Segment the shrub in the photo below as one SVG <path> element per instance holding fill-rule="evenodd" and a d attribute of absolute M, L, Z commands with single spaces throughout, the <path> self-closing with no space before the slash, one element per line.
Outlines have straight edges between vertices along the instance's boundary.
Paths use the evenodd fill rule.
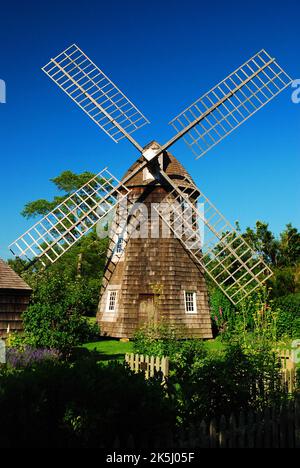
<path fill-rule="evenodd" d="M 222 291 L 218 288 L 212 287 L 210 293 L 210 303 L 211 315 L 213 327 L 213 331 L 215 336 L 218 334 L 224 335 L 230 333 L 234 327 L 235 320 L 236 316 L 236 309 Z"/>
<path fill-rule="evenodd" d="M 89 448 L 112 447 L 118 435 L 121 445 L 123 439 L 127 440 L 130 433 L 141 446 L 141 437 L 150 438 L 154 436 L 159 438 L 166 430 L 175 426 L 175 415 L 171 401 L 166 397 L 160 381 L 154 379 L 146 381 L 143 375 L 133 373 L 121 364 L 98 365 L 92 356 L 69 365 L 62 362 L 44 362 L 32 368 L 26 368 L 22 371 L 0 370 L 0 412 L 1 416 L 0 437 L 0 447 L 9 448 L 17 447 L 36 448 L 54 447 L 59 448 Z"/>
<path fill-rule="evenodd" d="M 274 304 L 279 310 L 277 325 L 277 333 L 279 338 L 286 336 L 292 338 L 300 338 L 300 293 L 296 293 L 298 294 L 293 294 L 282 297 L 275 300 Z"/>
<path fill-rule="evenodd" d="M 233 412 L 237 413 L 242 410 L 251 409 L 255 411 L 264 408 L 266 404 L 280 403 L 286 397 L 280 385 L 279 364 L 274 354 L 268 348 L 256 348 L 247 353 L 240 345 L 228 345 L 224 353 L 210 353 L 199 356 L 186 368 L 178 365 L 174 374 L 170 378 L 168 383 L 170 395 L 178 402 L 178 413 L 183 426 L 201 421 L 204 417 L 208 419 L 215 417 L 219 418 L 223 414 L 228 416 Z"/>
<path fill-rule="evenodd" d="M 279 269 L 275 269 L 274 274 L 268 281 L 271 287 L 272 291 L 272 295 L 273 299 L 284 296 L 288 294 L 292 294 L 296 291 L 296 287 L 295 268 L 290 266 L 283 268 Z"/>
<path fill-rule="evenodd" d="M 133 351 L 138 354 L 163 357 L 162 356 L 172 357 L 179 351 L 180 347 L 179 339 L 182 335 L 183 332 L 179 328 L 163 322 L 158 323 L 147 323 L 136 332 L 134 336 L 133 347 Z"/>
<path fill-rule="evenodd" d="M 89 341 L 99 334 L 99 329 L 97 325 L 89 323 L 86 318 L 76 311 L 66 311 L 63 305 L 58 304 L 52 305 L 38 303 L 29 306 L 28 310 L 24 314 L 23 318 L 24 322 L 24 341 L 26 344 L 36 348 L 54 348 L 64 353 L 68 353 L 72 347 L 80 345 L 84 342 Z"/>

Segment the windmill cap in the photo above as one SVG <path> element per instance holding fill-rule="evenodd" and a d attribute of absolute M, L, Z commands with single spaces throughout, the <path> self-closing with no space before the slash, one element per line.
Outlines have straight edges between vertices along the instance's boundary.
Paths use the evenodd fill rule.
<path fill-rule="evenodd" d="M 163 169 L 168 176 L 179 186 L 186 187 L 197 188 L 191 176 L 182 165 L 170 152 L 165 152 L 162 154 L 163 158 Z M 128 187 L 136 187 L 149 185 L 151 183 L 153 186 L 153 179 L 151 176 L 147 179 L 145 179 L 145 170 L 142 169 L 130 179 L 124 184 Z M 129 176 L 131 172 L 135 171 L 136 169 L 144 163 L 144 158 L 142 155 L 128 170 L 124 176 L 122 180 Z M 155 141 L 154 141 L 145 146 L 144 151 L 148 149 L 159 149 L 160 145 Z"/>

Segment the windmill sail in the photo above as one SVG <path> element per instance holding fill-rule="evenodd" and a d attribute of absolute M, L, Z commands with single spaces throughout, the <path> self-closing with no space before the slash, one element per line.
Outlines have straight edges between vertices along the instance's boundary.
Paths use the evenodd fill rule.
<path fill-rule="evenodd" d="M 178 237 L 193 258 L 234 304 L 238 304 L 255 290 L 263 285 L 266 280 L 272 276 L 272 271 L 230 224 L 208 199 L 195 187 L 194 194 L 188 189 L 181 190 L 167 176 L 168 182 L 172 184 L 173 189 L 159 206 L 154 208 L 176 237 Z M 199 233 L 199 223 L 203 223 L 202 238 Z M 197 204 L 192 203 L 191 199 L 197 199 Z"/>
<path fill-rule="evenodd" d="M 187 144 L 192 150 L 198 159 L 219 143 L 253 115 L 267 104 L 291 84 L 292 80 L 287 74 L 267 52 L 262 50 L 207 93 L 182 112 L 170 122 L 177 133 L 164 147 L 165 150 L 182 137 Z"/>
<path fill-rule="evenodd" d="M 9 246 L 12 253 L 21 258 L 31 261 L 36 258 L 40 259 L 44 265 L 55 262 L 118 204 L 128 195 L 129 190 L 123 185 L 106 169 L 104 169 L 87 183 L 74 193 Z"/>
<path fill-rule="evenodd" d="M 87 56 L 84 52 L 75 45 L 72 45 L 53 59 L 41 69 L 96 123 L 96 124 L 116 142 L 126 137 L 141 151 L 142 149 L 138 144 L 130 135 L 138 129 L 150 122 L 138 109 L 120 90 Z"/>

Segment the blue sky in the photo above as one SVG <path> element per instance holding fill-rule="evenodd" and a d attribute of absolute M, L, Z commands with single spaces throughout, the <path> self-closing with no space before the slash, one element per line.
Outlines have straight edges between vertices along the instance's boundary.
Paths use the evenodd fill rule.
<path fill-rule="evenodd" d="M 143 145 L 154 139 L 163 143 L 173 135 L 171 127 L 167 125 L 172 118 L 262 48 L 267 49 L 294 78 L 300 78 L 299 48 L 300 22 L 300 5 L 298 0 L 238 2 L 234 1 L 164 0 L 117 0 L 109 2 L 91 0 L 11 1 L 1 5 L 0 54 L 0 79 L 5 80 L 7 87 L 7 104 L 0 104 L 1 211 L 0 258 L 8 255 L 7 245 L 32 224 L 21 217 L 20 212 L 26 202 L 40 198 L 49 198 L 56 194 L 49 179 L 68 169 L 78 172 L 87 170 L 98 172 L 106 165 L 119 178 L 139 155 L 126 140 L 116 145 L 39 70 L 50 59 L 75 41 L 133 101 L 150 118 L 151 124 L 135 134 L 138 141 Z M 268 221 L 272 230 L 278 234 L 289 221 L 300 228 L 300 187 L 299 180 L 300 158 L 300 105 L 291 104 L 291 91 L 287 90 L 202 159 L 195 161 L 193 154 L 180 141 L 171 151 L 186 167 L 203 191 L 217 206 L 230 221 L 239 220 L 243 228 L 255 224 L 257 219 Z"/>

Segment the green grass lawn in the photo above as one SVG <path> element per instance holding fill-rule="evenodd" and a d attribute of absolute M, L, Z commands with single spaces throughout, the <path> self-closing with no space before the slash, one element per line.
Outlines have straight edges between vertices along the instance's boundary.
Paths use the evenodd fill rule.
<path fill-rule="evenodd" d="M 84 344 L 81 348 L 83 352 L 85 350 L 90 351 L 94 351 L 97 355 L 97 360 L 106 362 L 114 360 L 123 361 L 125 354 L 133 352 L 133 342 L 122 342 L 117 339 L 101 339 L 95 342 L 91 342 Z M 209 340 L 204 343 L 208 351 L 219 352 L 225 350 L 226 345 L 218 338 L 214 340 Z M 277 344 L 277 349 L 291 349 L 291 342 L 281 342 Z"/>
<path fill-rule="evenodd" d="M 105 339 L 94 342 L 86 343 L 81 347 L 90 351 L 96 351 L 99 355 L 99 360 L 103 361 L 118 360 L 123 360 L 126 353 L 132 352 L 133 348 L 133 342 L 122 342 L 116 339 L 115 340 L 111 339 Z"/>
<path fill-rule="evenodd" d="M 125 354 L 133 352 L 133 342 L 122 342 L 117 339 L 105 339 L 94 342 L 90 342 L 83 345 L 82 348 L 91 351 L 96 351 L 99 355 L 99 360 L 103 361 L 118 360 L 123 360 Z M 222 351 L 225 347 L 223 343 L 219 340 L 210 340 L 205 342 L 205 345 L 209 351 Z"/>

